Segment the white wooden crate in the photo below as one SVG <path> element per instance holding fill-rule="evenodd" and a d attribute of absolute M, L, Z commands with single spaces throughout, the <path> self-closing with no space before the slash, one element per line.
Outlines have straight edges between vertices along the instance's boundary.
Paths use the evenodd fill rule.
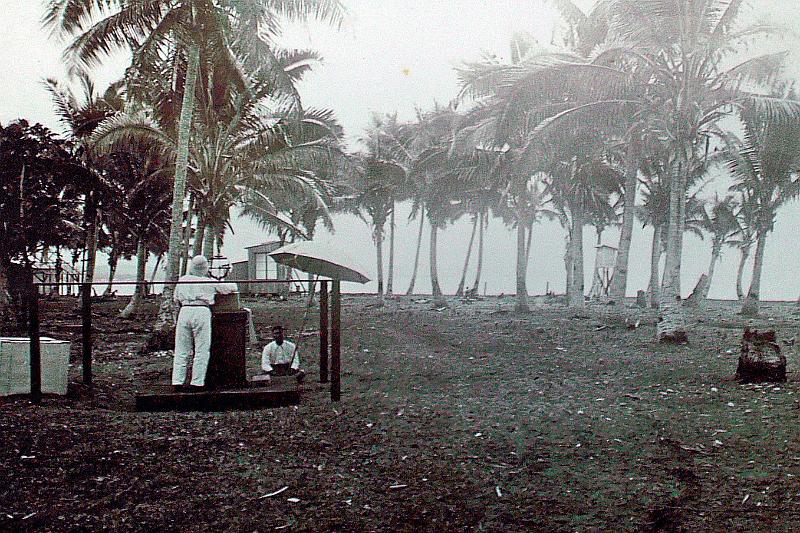
<path fill-rule="evenodd" d="M 0 337 L 0 395 L 25 394 L 30 393 L 30 345 L 28 337 Z M 41 384 L 43 393 L 66 395 L 67 385 L 70 350 L 70 342 L 41 336 L 40 340 L 41 354 Z"/>

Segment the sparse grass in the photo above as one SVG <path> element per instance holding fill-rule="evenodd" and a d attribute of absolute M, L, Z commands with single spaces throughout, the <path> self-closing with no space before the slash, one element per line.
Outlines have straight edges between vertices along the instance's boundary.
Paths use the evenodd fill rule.
<path fill-rule="evenodd" d="M 98 312 L 97 389 L 93 396 L 49 401 L 37 409 L 17 400 L 0 406 L 0 429 L 4 442 L 0 455 L 0 527 L 5 529 L 162 528 L 269 530 L 288 524 L 292 530 L 540 530 L 544 531 L 639 530 L 791 530 L 798 520 L 800 461 L 797 356 L 789 347 L 789 383 L 778 386 L 742 386 L 731 380 L 736 366 L 741 328 L 746 322 L 763 329 L 777 324 L 779 339 L 794 339 L 800 324 L 789 306 L 765 305 L 763 318 L 745 322 L 730 305 L 715 302 L 692 319 L 690 346 L 670 347 L 655 345 L 655 315 L 649 310 L 591 307 L 577 315 L 561 306 L 537 301 L 530 313 L 515 315 L 512 298 L 491 298 L 467 305 L 454 300 L 444 312 L 405 297 L 376 308 L 369 297 L 345 296 L 343 320 L 343 402 L 332 406 L 324 393 L 309 394 L 299 408 L 249 412 L 138 414 L 130 412 L 133 392 L 147 382 L 166 382 L 171 358 L 132 354 L 144 331 L 128 336 L 129 323 L 112 320 L 113 303 Z M 303 318 L 300 301 L 252 303 L 261 335 L 268 335 L 268 324 L 281 320 L 294 332 Z M 316 338 L 301 344 L 306 368 L 316 369 Z M 284 486 L 291 487 L 277 498 L 257 499 Z M 636 331 L 625 328 L 625 318 L 642 320 Z M 51 324 L 57 308 L 45 306 Z M 255 350 L 250 361 L 253 372 L 258 364 Z"/>

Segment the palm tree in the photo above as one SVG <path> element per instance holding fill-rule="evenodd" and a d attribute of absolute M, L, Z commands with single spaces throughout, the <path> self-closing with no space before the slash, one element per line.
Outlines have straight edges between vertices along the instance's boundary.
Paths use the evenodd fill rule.
<path fill-rule="evenodd" d="M 745 295 L 743 288 L 743 276 L 745 267 L 750 255 L 755 239 L 756 220 L 753 219 L 756 212 L 756 207 L 750 195 L 746 190 L 738 191 L 739 200 L 737 201 L 738 209 L 735 214 L 737 223 L 739 228 L 735 238 L 731 241 L 731 245 L 736 246 L 739 251 L 739 260 L 737 269 L 736 286 L 737 302 L 743 303 Z"/>
<path fill-rule="evenodd" d="M 243 77 L 231 51 L 235 49 L 247 52 L 245 66 L 255 71 L 263 69 L 279 72 L 269 39 L 278 31 L 277 16 L 282 15 L 297 19 L 313 16 L 337 25 L 341 23 L 345 12 L 337 0 L 318 2 L 310 0 L 248 0 L 220 5 L 204 0 L 155 0 L 146 4 L 121 0 L 98 2 L 94 0 L 52 0 L 44 19 L 44 23 L 63 35 L 77 36 L 65 52 L 72 62 L 86 67 L 96 64 L 114 48 L 127 48 L 133 52 L 133 76 L 155 72 L 165 53 L 176 59 L 175 66 L 184 63 L 180 118 L 177 124 L 176 158 L 168 257 L 166 264 L 166 279 L 172 281 L 177 280 L 181 253 L 182 229 L 192 118 L 202 53 L 203 64 L 213 64 L 218 77 L 210 81 L 216 88 L 240 85 Z M 172 285 L 167 285 L 164 290 L 160 318 L 162 329 L 173 322 Z"/>
<path fill-rule="evenodd" d="M 122 87 L 121 83 L 112 84 L 103 95 L 99 93 L 92 79 L 86 73 L 79 73 L 76 77 L 80 87 L 80 94 L 52 79 L 46 79 L 45 85 L 53 100 L 58 117 L 68 130 L 68 136 L 75 144 L 76 149 L 85 166 L 100 178 L 108 172 L 102 168 L 104 164 L 94 152 L 94 148 L 90 139 L 95 129 L 105 120 L 122 111 L 124 104 L 121 93 Z M 103 208 L 114 204 L 114 198 L 104 198 L 100 190 L 86 190 L 84 206 L 84 219 L 85 229 L 84 249 L 86 256 L 85 270 L 83 280 L 88 283 L 93 282 L 99 234 L 101 227 Z"/>
<path fill-rule="evenodd" d="M 432 110 L 424 113 L 418 111 L 417 121 L 411 127 L 407 137 L 408 146 L 405 152 L 411 159 L 410 174 L 412 197 L 414 204 L 412 212 L 424 212 L 430 227 L 430 247 L 429 260 L 432 294 L 438 305 L 446 305 L 438 278 L 438 232 L 457 215 L 463 198 L 456 197 L 463 189 L 455 169 L 459 159 L 452 157 L 455 137 L 461 118 L 452 104 L 446 107 L 436 104 Z"/>
<path fill-rule="evenodd" d="M 710 204 L 706 203 L 701 204 L 700 215 L 697 225 L 701 230 L 711 236 L 711 258 L 707 273 L 703 274 L 694 289 L 687 301 L 687 305 L 696 306 L 702 306 L 707 298 L 713 278 L 716 265 L 721 255 L 723 246 L 731 244 L 734 237 L 740 232 L 740 227 L 736 217 L 736 205 L 731 195 L 721 199 L 716 195 L 714 199 Z"/>
<path fill-rule="evenodd" d="M 686 335 L 680 296 L 680 274 L 685 214 L 684 210 L 688 177 L 703 159 L 708 140 L 721 135 L 720 121 L 735 107 L 748 103 L 771 119 L 800 114 L 800 104 L 770 97 L 756 90 L 760 84 L 773 78 L 783 65 L 785 54 L 769 54 L 751 57 L 736 64 L 737 41 L 771 32 L 765 25 L 741 29 L 736 23 L 742 9 L 742 2 L 721 3 L 716 0 L 612 0 L 608 6 L 609 43 L 598 48 L 589 62 L 577 55 L 551 54 L 530 59 L 520 68 L 495 72 L 491 79 L 503 84 L 506 103 L 502 120 L 508 123 L 539 123 L 533 132 L 540 136 L 551 130 L 576 129 L 582 125 L 618 122 L 620 116 L 633 115 L 648 119 L 641 126 L 664 139 L 671 153 L 668 176 L 670 181 L 670 201 L 665 278 L 661 294 L 658 339 L 662 341 L 683 341 Z"/>
<path fill-rule="evenodd" d="M 378 291 L 378 299 L 382 303 L 384 295 L 384 274 L 383 245 L 385 230 L 385 225 L 395 206 L 395 191 L 398 183 L 402 183 L 406 176 L 405 170 L 394 162 L 381 159 L 378 154 L 371 153 L 356 156 L 358 162 L 348 181 L 350 192 L 345 203 L 350 206 L 350 210 L 368 223 L 372 228 L 372 237 L 376 247 L 376 256 Z"/>
<path fill-rule="evenodd" d="M 746 206 L 754 211 L 748 215 L 754 221 L 756 247 L 751 281 L 749 289 L 742 305 L 742 315 L 757 316 L 764 255 L 768 235 L 773 231 L 776 214 L 780 207 L 800 194 L 800 180 L 797 173 L 800 168 L 800 121 L 774 121 L 760 113 L 758 107 L 741 107 L 740 114 L 744 135 L 742 140 L 730 140 L 727 152 L 727 165 L 736 180 L 732 189 L 741 191 L 750 201 Z"/>

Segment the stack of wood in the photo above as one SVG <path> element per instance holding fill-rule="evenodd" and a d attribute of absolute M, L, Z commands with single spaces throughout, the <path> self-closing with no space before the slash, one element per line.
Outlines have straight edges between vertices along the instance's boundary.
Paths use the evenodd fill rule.
<path fill-rule="evenodd" d="M 740 357 L 735 378 L 743 383 L 782 382 L 786 382 L 786 358 L 781 352 L 780 346 L 776 343 L 776 331 L 767 331 L 762 333 L 746 328 L 743 335 Z"/>

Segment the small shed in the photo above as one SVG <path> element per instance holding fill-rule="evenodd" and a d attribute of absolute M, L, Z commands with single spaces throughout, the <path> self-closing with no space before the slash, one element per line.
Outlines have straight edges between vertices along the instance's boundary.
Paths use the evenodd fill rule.
<path fill-rule="evenodd" d="M 595 265 L 592 286 L 589 294 L 591 298 L 599 299 L 603 299 L 608 297 L 611 282 L 613 278 L 616 259 L 617 248 L 606 245 L 596 245 L 596 252 Z"/>
<path fill-rule="evenodd" d="M 277 263 L 268 255 L 282 246 L 278 240 L 247 247 L 247 260 L 233 263 L 228 280 L 234 282 L 238 280 L 286 279 L 286 267 Z M 284 283 L 260 283 L 254 284 L 238 283 L 240 293 L 244 295 L 257 295 L 262 294 L 273 295 L 284 295 L 288 290 L 288 285 Z"/>

